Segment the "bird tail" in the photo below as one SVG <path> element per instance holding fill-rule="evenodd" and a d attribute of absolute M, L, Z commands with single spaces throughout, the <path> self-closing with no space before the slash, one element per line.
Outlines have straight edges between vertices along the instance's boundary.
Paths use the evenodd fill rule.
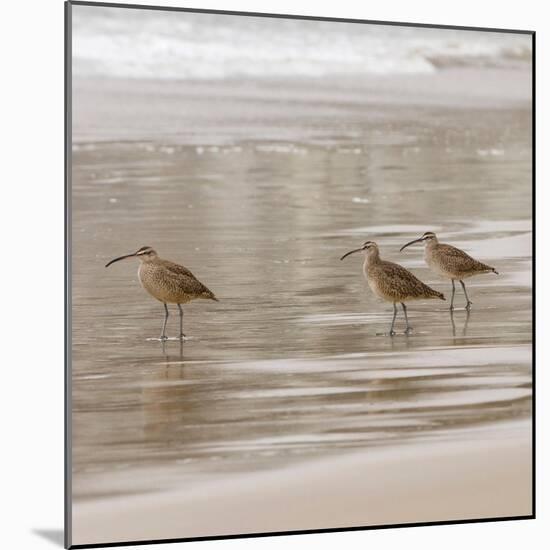
<path fill-rule="evenodd" d="M 206 299 L 210 299 L 218 302 L 219 301 L 217 297 L 214 294 L 214 293 L 207 289 L 201 294 L 201 298 Z"/>
<path fill-rule="evenodd" d="M 423 284 L 423 296 L 421 296 L 425 299 L 435 298 L 443 300 L 446 300 L 445 296 L 442 293 L 435 290 L 427 285 Z"/>
<path fill-rule="evenodd" d="M 499 273 L 495 268 L 491 268 L 491 270 L 494 274 L 499 275 Z"/>
<path fill-rule="evenodd" d="M 435 299 L 436 298 L 440 299 L 445 301 L 446 299 L 443 293 L 436 291 L 435 290 L 430 288 L 430 297 Z"/>

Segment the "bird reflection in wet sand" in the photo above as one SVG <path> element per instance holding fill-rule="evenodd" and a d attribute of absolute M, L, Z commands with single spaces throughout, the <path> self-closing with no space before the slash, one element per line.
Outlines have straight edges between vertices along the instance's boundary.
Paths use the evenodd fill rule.
<path fill-rule="evenodd" d="M 447 244 L 439 243 L 436 234 L 432 232 L 426 232 L 419 238 L 409 242 L 401 247 L 400 251 L 415 243 L 424 243 L 425 248 L 424 257 L 427 264 L 432 271 L 441 276 L 451 280 L 452 284 L 452 295 L 450 309 L 454 310 L 455 281 L 458 280 L 462 287 L 466 300 L 465 310 L 471 309 L 472 302 L 469 299 L 463 280 L 472 276 L 487 273 L 493 273 L 498 275 L 496 269 L 473 258 L 462 250 Z"/>
<path fill-rule="evenodd" d="M 168 352 L 166 344 L 167 340 L 166 339 L 162 339 L 161 341 L 161 345 L 162 353 L 165 358 L 167 368 L 169 365 L 170 367 L 170 356 Z M 178 356 L 180 360 L 183 359 L 183 339 L 179 339 L 179 356 Z"/>
<path fill-rule="evenodd" d="M 405 303 L 406 301 L 437 298 L 442 300 L 446 300 L 443 294 L 432 289 L 421 281 L 405 268 L 397 264 L 382 260 L 376 242 L 366 241 L 362 246 L 343 255 L 341 260 L 357 252 L 364 252 L 365 256 L 363 271 L 369 286 L 374 294 L 385 300 L 393 303 L 393 317 L 389 335 L 395 335 L 394 327 L 397 311 L 397 303 L 401 304 L 404 313 L 406 324 L 405 334 L 409 334 L 413 330 L 409 323 Z"/>
<path fill-rule="evenodd" d="M 470 310 L 466 310 L 466 315 L 463 327 L 461 336 L 466 336 L 467 334 L 467 330 L 470 318 Z M 450 317 L 453 335 L 453 337 L 456 337 L 456 326 L 454 316 L 454 312 L 451 308 L 450 313 Z"/>
<path fill-rule="evenodd" d="M 151 247 L 145 246 L 133 253 L 121 256 L 114 259 L 107 263 L 105 267 L 124 259 L 137 257 L 141 262 L 138 272 L 138 276 L 142 286 L 153 297 L 164 304 L 165 315 L 160 340 L 167 340 L 166 329 L 169 313 L 167 304 L 177 304 L 180 318 L 180 330 L 179 339 L 183 340 L 186 336 L 183 332 L 183 311 L 181 305 L 195 299 L 207 299 L 218 301 L 215 295 L 204 285 L 185 267 L 170 261 L 161 259 Z"/>
<path fill-rule="evenodd" d="M 184 457 L 186 418 L 189 419 L 197 405 L 197 400 L 192 397 L 194 385 L 188 380 L 193 378 L 185 367 L 185 362 L 178 354 L 176 349 L 168 350 L 163 347 L 166 352 L 160 365 L 165 367 L 150 370 L 145 376 L 142 382 L 140 394 L 140 400 L 142 411 L 143 430 L 149 442 L 164 456 L 174 453 L 174 447 L 179 447 L 179 455 Z"/>

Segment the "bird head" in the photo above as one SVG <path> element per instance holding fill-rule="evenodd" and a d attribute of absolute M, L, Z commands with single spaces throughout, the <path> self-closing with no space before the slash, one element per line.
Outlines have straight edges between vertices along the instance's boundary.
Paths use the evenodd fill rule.
<path fill-rule="evenodd" d="M 366 254 L 368 256 L 372 254 L 378 253 L 378 246 L 375 242 L 371 241 L 366 241 L 361 247 L 350 251 L 343 255 L 340 259 L 342 260 L 348 256 L 357 252 L 364 251 Z"/>
<path fill-rule="evenodd" d="M 112 264 L 118 261 L 129 258 L 133 257 L 137 257 L 143 262 L 148 262 L 153 260 L 158 257 L 158 256 L 155 250 L 148 246 L 145 246 L 140 248 L 140 249 L 133 253 L 124 255 L 116 258 L 108 262 L 104 267 L 108 267 Z"/>
<path fill-rule="evenodd" d="M 429 245 L 431 243 L 437 243 L 437 238 L 435 233 L 429 231 L 427 232 L 426 232 L 419 238 L 409 242 L 401 247 L 400 251 L 402 251 L 409 246 L 416 243 L 422 242 L 426 245 Z"/>

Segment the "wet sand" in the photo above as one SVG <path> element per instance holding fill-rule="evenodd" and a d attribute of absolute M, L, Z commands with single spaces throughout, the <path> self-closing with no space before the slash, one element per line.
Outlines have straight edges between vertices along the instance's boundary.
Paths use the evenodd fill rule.
<path fill-rule="evenodd" d="M 182 490 L 140 496 L 111 498 L 81 505 L 76 509 L 75 522 L 81 526 L 74 542 L 94 540 L 98 542 L 168 538 L 207 536 L 343 527 L 384 525 L 389 521 L 399 523 L 442 521 L 497 517 L 525 516 L 531 514 L 531 450 L 525 423 L 515 423 L 506 427 L 506 435 L 482 430 L 474 440 L 426 444 L 418 447 L 392 447 L 299 464 L 266 473 L 240 474 L 189 486 Z M 155 518 L 145 523 L 142 518 Z"/>
<path fill-rule="evenodd" d="M 380 85 L 372 80 L 355 88 L 340 82 L 315 87 L 315 100 L 307 100 L 306 84 L 276 88 L 250 83 L 162 83 L 156 102 L 139 84 L 105 82 L 101 105 L 93 100 L 98 83 L 84 79 L 76 82 L 73 170 L 73 543 L 161 537 L 176 537 L 530 514 L 531 315 L 531 109 L 524 86 L 510 86 L 510 74 L 494 72 L 490 83 L 461 94 L 475 78 L 467 70 L 462 80 L 454 73 L 408 80 L 409 102 L 398 101 L 407 79 Z M 418 247 L 399 253 L 400 246 L 428 229 L 494 266 L 501 273 L 468 280 L 472 313 L 459 309 L 451 316 L 444 302 L 418 302 L 409 306 L 413 335 L 387 338 L 392 308 L 373 297 L 363 280 L 359 256 L 339 262 L 341 254 L 369 239 L 378 241 L 383 257 L 403 264 L 430 285 L 450 296 L 450 285 L 427 270 Z M 119 263 L 105 270 L 106 260 L 150 244 L 163 256 L 188 266 L 222 301 L 193 303 L 185 308 L 185 332 L 192 337 L 184 343 L 147 341 L 160 333 L 163 309 L 138 286 L 136 262 Z M 176 335 L 177 311 L 169 319 L 168 335 Z"/>

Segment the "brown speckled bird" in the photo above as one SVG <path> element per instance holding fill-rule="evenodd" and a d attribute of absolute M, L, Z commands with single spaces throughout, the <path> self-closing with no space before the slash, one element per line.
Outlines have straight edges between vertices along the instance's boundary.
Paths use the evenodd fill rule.
<path fill-rule="evenodd" d="M 397 313 L 397 303 L 401 303 L 406 321 L 406 335 L 413 330 L 408 321 L 407 310 L 405 305 L 406 301 L 437 298 L 442 300 L 446 300 L 443 294 L 434 290 L 425 284 L 409 271 L 398 264 L 382 260 L 376 242 L 367 241 L 359 248 L 351 251 L 342 256 L 341 260 L 354 253 L 364 251 L 365 257 L 363 271 L 372 292 L 380 298 L 393 303 L 394 312 L 389 335 L 394 335 L 394 325 Z"/>
<path fill-rule="evenodd" d="M 477 275 L 487 273 L 494 273 L 498 275 L 496 269 L 479 261 L 474 259 L 462 250 L 447 244 L 439 243 L 436 234 L 432 232 L 425 232 L 423 236 L 408 243 L 401 247 L 401 251 L 407 247 L 418 242 L 423 242 L 425 246 L 424 257 L 427 264 L 432 271 L 439 275 L 452 281 L 452 297 L 450 306 L 451 312 L 454 308 L 455 284 L 455 279 L 460 282 L 466 298 L 466 310 L 470 310 L 472 303 L 469 299 L 463 279 Z"/>
<path fill-rule="evenodd" d="M 159 258 L 155 250 L 148 246 L 144 246 L 134 253 L 115 258 L 106 264 L 105 268 L 116 262 L 127 258 L 136 257 L 141 261 L 138 272 L 139 279 L 144 289 L 156 299 L 164 304 L 165 314 L 160 340 L 167 340 L 165 332 L 169 313 L 167 305 L 169 303 L 178 305 L 180 317 L 180 339 L 184 339 L 183 328 L 183 311 L 181 305 L 195 299 L 209 299 L 218 301 L 215 295 L 192 274 L 190 270 L 178 264 Z"/>

